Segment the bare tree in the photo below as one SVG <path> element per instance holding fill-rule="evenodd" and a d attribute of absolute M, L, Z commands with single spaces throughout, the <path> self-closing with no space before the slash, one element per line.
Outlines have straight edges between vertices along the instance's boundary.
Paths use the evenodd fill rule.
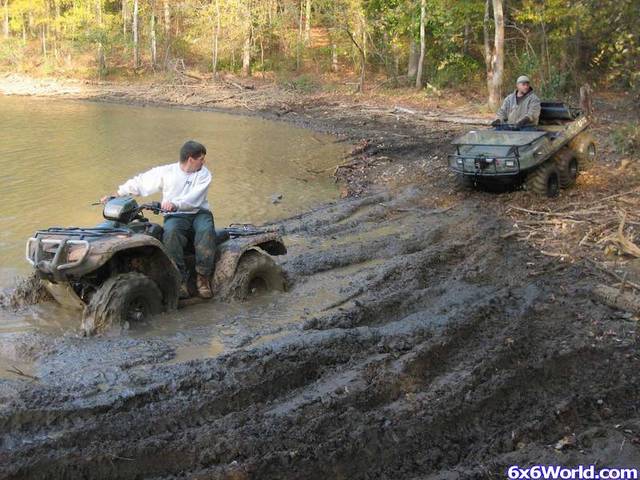
<path fill-rule="evenodd" d="M 106 69 L 106 60 L 105 56 L 103 40 L 102 38 L 103 34 L 102 29 L 103 25 L 102 4 L 102 0 L 96 0 L 96 19 L 98 26 L 100 29 L 100 36 L 98 42 L 97 61 L 98 65 L 98 69 L 100 77 L 102 77 Z"/>
<path fill-rule="evenodd" d="M 123 34 L 126 38 L 127 33 L 127 29 L 129 20 L 129 16 L 128 1 L 126 0 L 122 0 L 121 5 L 121 12 L 123 24 Z"/>
<path fill-rule="evenodd" d="M 487 77 L 488 99 L 488 103 L 491 108 L 495 110 L 499 107 L 501 98 L 501 88 L 503 80 L 504 64 L 504 27 L 503 0 L 492 0 L 486 0 L 485 6 L 484 25 L 484 49 Z M 494 41 L 492 47 L 489 38 L 490 10 L 490 2 L 491 1 L 493 6 L 494 28 Z"/>
<path fill-rule="evenodd" d="M 331 46 L 332 59 L 331 62 L 331 69 L 334 73 L 338 72 L 339 68 L 338 51 L 337 46 L 335 42 L 333 42 Z"/>
<path fill-rule="evenodd" d="M 164 28 L 165 34 L 167 37 L 170 32 L 171 20 L 171 16 L 170 5 L 168 0 L 164 0 Z"/>
<path fill-rule="evenodd" d="M 426 45 L 425 18 L 426 20 L 426 0 L 421 0 L 420 21 L 420 50 L 417 73 L 416 76 L 416 89 L 422 89 L 422 78 L 424 66 L 424 60 Z"/>
<path fill-rule="evenodd" d="M 417 43 L 412 39 L 410 43 L 409 52 L 409 56 L 407 72 L 407 76 L 410 78 L 415 78 L 417 74 L 419 59 L 419 52 Z"/>
<path fill-rule="evenodd" d="M 215 78 L 217 74 L 218 60 L 218 45 L 220 29 L 221 25 L 219 0 L 215 0 L 215 12 L 216 18 L 214 32 L 212 40 L 212 69 L 213 77 Z"/>
<path fill-rule="evenodd" d="M 152 0 L 150 5 L 151 9 L 150 16 L 150 43 L 151 63 L 152 67 L 155 67 L 157 60 L 157 50 L 156 27 L 156 4 L 155 0 Z"/>
<path fill-rule="evenodd" d="M 248 77 L 251 73 L 251 58 L 252 36 L 252 19 L 251 6 L 246 4 L 243 5 L 244 23 L 244 40 L 242 50 L 242 77 Z"/>
<path fill-rule="evenodd" d="M 304 40 L 305 46 L 309 47 L 311 36 L 311 22 L 312 4 L 311 0 L 306 0 L 305 19 L 305 27 Z"/>
<path fill-rule="evenodd" d="M 10 34 L 9 21 L 9 19 L 8 0 L 4 0 L 3 5 L 3 34 L 4 38 L 9 38 Z"/>
<path fill-rule="evenodd" d="M 134 53 L 134 68 L 138 68 L 140 64 L 139 51 L 139 34 L 138 27 L 139 5 L 139 0 L 133 0 L 133 10 L 132 29 L 133 33 Z"/>

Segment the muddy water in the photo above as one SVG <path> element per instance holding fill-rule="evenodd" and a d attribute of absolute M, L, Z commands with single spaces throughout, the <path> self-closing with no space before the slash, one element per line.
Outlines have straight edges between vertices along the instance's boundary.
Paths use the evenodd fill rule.
<path fill-rule="evenodd" d="M 329 137 L 279 123 L 232 115 L 164 108 L 148 108 L 84 102 L 0 97 L 0 180 L 2 184 L 2 201 L 0 205 L 0 288 L 13 285 L 15 277 L 28 273 L 30 268 L 24 258 L 24 242 L 37 229 L 52 226 L 91 226 L 101 221 L 101 209 L 90 204 L 133 175 L 157 165 L 177 161 L 177 153 L 184 140 L 195 139 L 208 146 L 207 162 L 214 178 L 209 197 L 218 227 L 234 222 L 262 223 L 289 216 L 336 197 L 337 190 L 330 173 L 345 154 L 345 147 Z M 216 355 L 230 348 L 259 341 L 253 333 L 258 325 L 268 337 L 281 335 L 282 326 L 298 317 L 302 310 L 288 303 L 285 296 L 275 296 L 240 305 L 201 304 L 169 314 L 147 326 L 140 326 L 128 333 L 131 338 L 161 338 L 175 349 L 174 363 Z M 9 370 L 15 367 L 30 373 L 32 366 L 13 351 L 13 336 L 33 332 L 55 337 L 76 334 L 80 321 L 78 312 L 71 312 L 50 303 L 29 307 L 16 313 L 0 309 L 0 378 L 17 378 Z M 274 194 L 283 195 L 279 203 L 271 203 Z M 314 294 L 308 304 L 324 300 Z"/>
<path fill-rule="evenodd" d="M 148 108 L 98 103 L 5 97 L 0 97 L 0 181 L 2 185 L 2 201 L 0 205 L 0 287 L 8 285 L 15 276 L 29 270 L 23 254 L 25 240 L 38 228 L 73 225 L 89 226 L 100 222 L 101 209 L 90 204 L 135 174 L 157 165 L 177 161 L 178 150 L 185 140 L 196 139 L 208 147 L 207 163 L 214 176 L 209 196 L 218 227 L 234 222 L 264 222 L 284 217 L 335 197 L 337 192 L 331 173 L 344 154 L 346 148 L 329 137 L 279 123 L 232 115 L 164 108 Z M 274 194 L 282 194 L 282 202 L 275 204 L 271 201 Z"/>

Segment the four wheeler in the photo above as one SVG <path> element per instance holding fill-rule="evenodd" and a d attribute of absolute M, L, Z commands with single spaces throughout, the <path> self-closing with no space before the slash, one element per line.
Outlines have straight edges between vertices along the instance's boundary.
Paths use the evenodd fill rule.
<path fill-rule="evenodd" d="M 32 264 L 47 290 L 60 305 L 83 311 L 82 329 L 86 335 L 103 332 L 113 325 L 127 326 L 159 313 L 177 309 L 181 275 L 161 242 L 163 227 L 144 218 L 143 211 L 147 210 L 157 214 L 162 213 L 159 202 L 139 204 L 131 197 L 111 198 L 103 207 L 103 216 L 107 220 L 94 228 L 56 227 L 38 231 L 26 243 L 26 258 Z M 256 228 L 250 225 L 233 225 L 216 233 L 217 248 L 215 268 L 211 280 L 214 297 L 243 299 L 257 291 L 285 290 L 285 280 L 282 271 L 271 256 L 287 254 L 280 231 Z M 185 250 L 185 259 L 190 271 L 189 285 L 191 292 L 195 291 L 195 263 L 192 245 Z"/>
<path fill-rule="evenodd" d="M 560 188 L 566 188 L 574 184 L 581 168 L 596 160 L 596 148 L 594 139 L 586 130 L 589 125 L 589 118 L 578 109 L 568 107 L 562 103 L 543 102 L 541 106 L 540 123 L 533 131 L 520 129 L 514 126 L 504 125 L 499 129 L 471 131 L 453 141 L 457 153 L 449 155 L 449 166 L 463 186 L 486 185 L 524 180 L 527 189 L 537 194 L 553 197 L 557 196 Z"/>

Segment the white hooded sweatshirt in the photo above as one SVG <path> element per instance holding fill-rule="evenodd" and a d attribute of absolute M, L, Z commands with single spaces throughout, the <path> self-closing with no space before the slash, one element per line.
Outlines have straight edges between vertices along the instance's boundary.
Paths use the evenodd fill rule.
<path fill-rule="evenodd" d="M 118 196 L 132 195 L 137 196 L 148 196 L 157 192 L 162 191 L 162 201 L 168 201 L 176 205 L 178 213 L 196 213 L 200 209 L 210 210 L 207 198 L 208 191 L 212 178 L 210 171 L 204 165 L 198 172 L 186 173 L 180 167 L 180 163 L 176 163 L 160 166 L 138 175 L 129 180 L 119 187 L 117 191 Z"/>

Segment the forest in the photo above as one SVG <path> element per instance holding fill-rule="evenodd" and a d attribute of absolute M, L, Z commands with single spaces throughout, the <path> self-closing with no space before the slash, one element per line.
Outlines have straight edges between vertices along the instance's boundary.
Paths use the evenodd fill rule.
<path fill-rule="evenodd" d="M 488 103 L 495 107 L 504 88 L 520 73 L 527 73 L 543 95 L 558 95 L 587 82 L 608 89 L 637 91 L 640 87 L 640 2 L 634 0 L 214 0 L 3 0 L 0 51 L 0 67 L 5 71 L 83 78 L 132 78 L 186 68 L 213 77 L 225 72 L 245 76 L 297 77 L 303 86 L 334 77 L 351 82 L 355 91 L 363 91 L 373 84 L 391 88 L 399 86 L 433 89 L 452 88 L 486 88 Z"/>

